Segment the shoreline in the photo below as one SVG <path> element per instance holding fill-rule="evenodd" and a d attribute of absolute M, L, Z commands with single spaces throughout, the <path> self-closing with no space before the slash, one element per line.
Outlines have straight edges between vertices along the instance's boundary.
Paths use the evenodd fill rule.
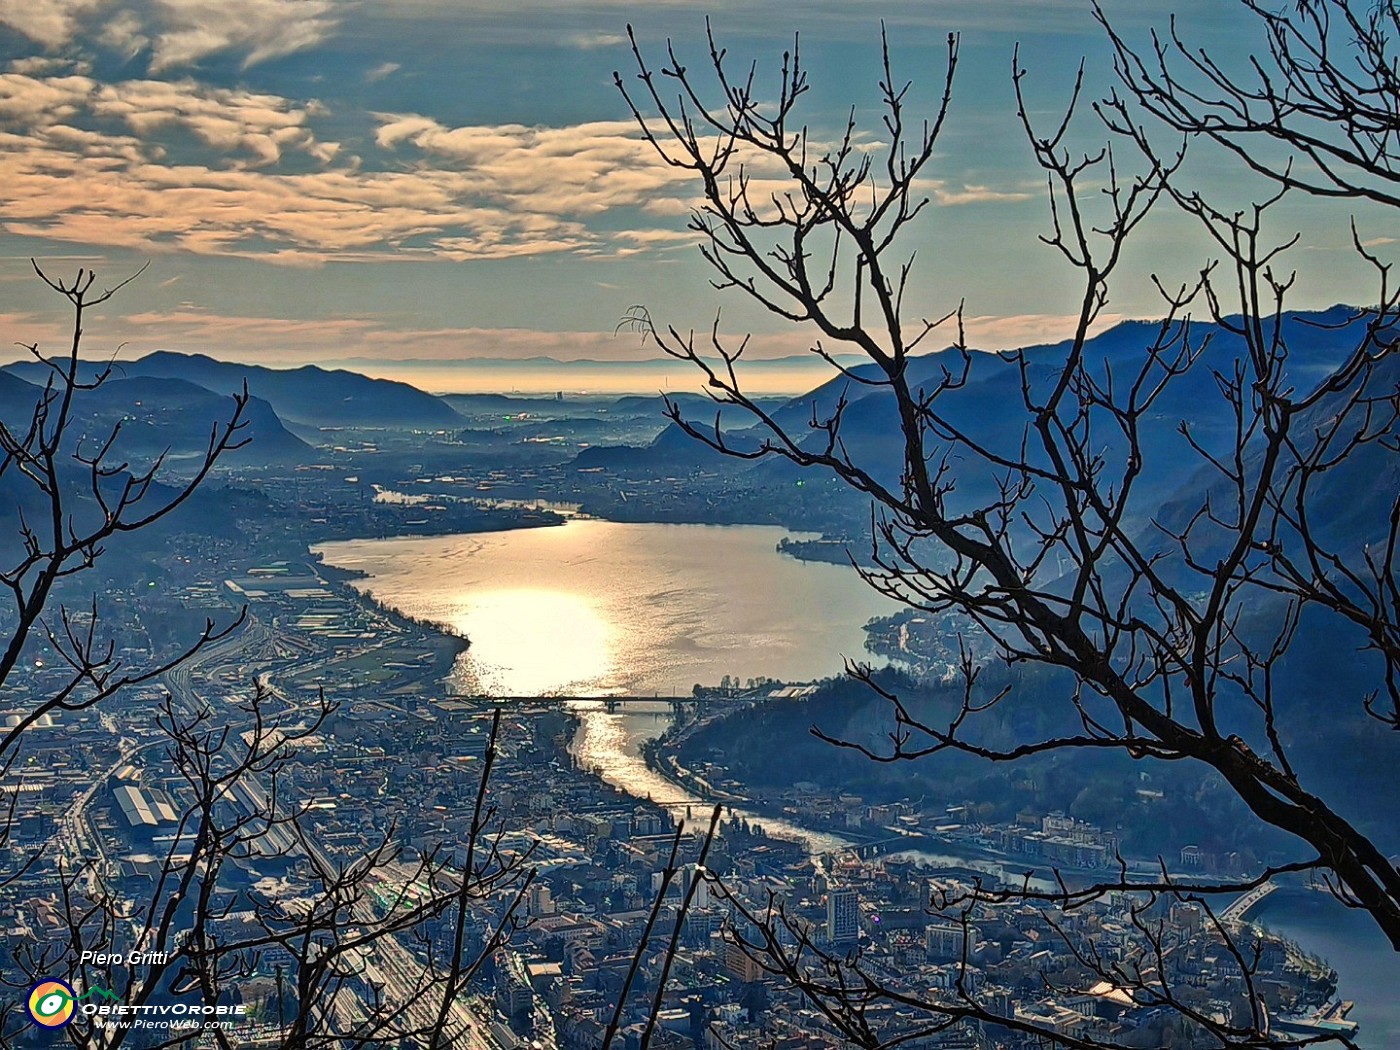
<path fill-rule="evenodd" d="M 1091 882 L 1117 873 L 1118 867 L 1091 868 L 1068 865 L 1048 865 L 1044 861 L 1020 856 L 978 844 L 935 835 L 922 830 L 901 833 L 887 827 L 874 832 L 850 828 L 803 824 L 811 833 L 847 839 L 855 849 L 876 844 L 889 845 L 894 838 L 908 839 L 908 846 L 895 845 L 877 855 L 884 856 L 912 853 L 943 854 L 956 858 L 996 864 L 1010 874 L 1028 873 L 1033 878 L 1053 879 L 1056 873 Z M 679 751 L 663 752 L 680 742 L 678 738 L 699 723 L 693 722 L 672 736 L 669 731 L 644 742 L 639 749 L 648 769 L 677 788 L 705 800 L 741 807 L 759 815 L 796 824 L 799 818 L 788 812 L 782 803 L 714 788 L 701 778 L 677 776 L 675 769 L 679 764 Z M 1160 872 L 1160 858 L 1124 857 L 1128 875 L 1149 876 Z M 1197 882 L 1209 884 L 1220 881 L 1212 876 L 1169 871 L 1169 876 L 1187 890 Z M 722 721 L 739 714 L 743 705 L 735 704 L 733 710 L 725 711 L 717 717 Z M 1293 888 L 1290 883 L 1280 882 L 1280 889 Z"/>
<path fill-rule="evenodd" d="M 316 539 L 307 545 L 307 555 L 330 585 L 346 586 L 361 604 L 395 624 L 449 641 L 453 649 L 451 662 L 434 683 L 440 686 L 450 681 L 459 656 L 473 648 L 472 635 L 458 632 L 451 624 L 407 613 L 380 595 L 374 585 L 375 574 L 365 569 L 341 566 L 328 560 L 328 549 L 336 545 L 371 544 L 433 540 L 447 541 L 488 536 L 505 537 L 545 528 L 592 523 L 610 526 L 715 530 L 770 529 L 780 534 L 774 549 L 776 556 L 805 565 L 831 565 L 851 569 L 848 560 L 840 563 L 819 557 L 798 557 L 782 549 L 782 544 L 815 542 L 819 534 L 780 524 L 753 525 L 699 520 L 628 522 L 586 512 L 562 514 L 546 509 L 549 520 L 499 522 L 486 529 L 453 529 L 425 534 L 410 530 L 387 535 L 364 535 Z M 888 614 L 879 612 L 857 628 L 860 634 L 859 648 L 863 658 L 888 659 L 872 649 L 873 629 Z M 628 690 L 626 694 L 644 698 L 652 689 Z M 448 691 L 450 695 L 470 695 L 458 686 Z"/>
<path fill-rule="evenodd" d="M 421 633 L 424 642 L 433 653 L 433 665 L 424 676 L 433 688 L 441 687 L 452 676 L 459 658 L 471 648 L 471 638 L 452 632 L 446 625 L 413 617 L 375 597 L 372 592 L 359 590 L 352 581 L 371 579 L 371 574 L 358 569 L 340 567 L 327 562 L 322 553 L 308 548 L 307 557 L 326 582 L 335 588 L 347 591 L 357 602 L 405 632 Z"/>
<path fill-rule="evenodd" d="M 850 833 L 858 829 L 836 828 L 828 831 L 823 827 L 809 825 L 800 814 L 783 814 L 782 805 L 729 792 L 715 795 L 714 800 L 737 809 L 748 810 L 750 822 L 766 825 L 766 817 L 792 828 L 798 835 L 792 836 L 770 829 L 769 834 L 779 838 L 800 837 L 815 854 L 814 840 L 844 839 L 846 844 L 836 849 L 858 849 L 872 839 L 869 833 L 860 836 Z M 887 852 L 891 854 L 914 854 L 917 861 L 919 853 L 947 855 L 950 867 L 954 859 L 961 858 L 995 867 L 998 872 L 1014 876 L 1026 870 L 1048 870 L 1029 863 L 1030 858 L 1020 858 L 922 834 L 906 842 L 896 843 Z M 418 631 L 450 641 L 454 648 L 453 661 L 471 646 L 470 640 L 455 634 L 439 623 L 426 622 L 393 610 L 350 583 L 372 577 L 370 573 L 328 565 L 320 553 L 311 553 L 319 567 L 340 586 L 345 587 L 394 622 L 410 624 Z M 641 763 L 651 773 L 687 796 L 700 796 L 695 783 L 674 776 L 661 758 L 668 742 L 663 739 L 642 740 L 635 734 L 629 741 L 620 741 L 615 745 L 620 752 L 640 753 Z M 589 716 L 585 712 L 569 711 L 569 751 Z M 1289 936 L 1307 952 L 1321 955 L 1330 960 L 1331 953 L 1325 949 Z M 1106 873 L 1103 869 L 1084 870 L 1062 869 L 1079 877 L 1103 878 Z M 610 780 L 615 788 L 641 801 L 646 801 L 623 784 Z M 1183 879 L 1183 888 L 1189 888 L 1189 880 Z M 512 532 L 518 529 L 503 529 L 499 532 Z M 445 681 L 448 676 L 444 674 L 438 681 Z M 690 522 L 691 525 L 715 523 Z M 1290 900 L 1298 895 L 1289 893 Z"/>
<path fill-rule="evenodd" d="M 945 854 L 957 860 L 978 861 L 995 864 L 1004 869 L 1014 866 L 1036 878 L 1052 877 L 1055 870 L 1067 875 L 1095 877 L 1102 874 L 1104 870 L 1061 866 L 1056 870 L 1040 863 L 1028 864 L 1021 858 L 988 848 L 936 837 L 920 831 L 907 833 L 897 837 L 907 840 L 907 845 L 896 845 L 876 856 L 897 856 L 910 853 Z M 696 795 L 704 800 L 742 807 L 763 817 L 795 823 L 797 819 L 778 803 L 710 788 L 706 785 L 701 789 L 690 779 L 677 777 L 660 758 L 662 740 L 658 737 L 645 743 L 641 750 L 649 769 L 679 789 Z M 802 825 L 813 834 L 832 836 L 849 840 L 849 849 L 858 850 L 878 844 L 889 844 L 895 833 L 883 827 L 878 833 L 857 829 Z M 1130 862 L 1130 872 L 1135 868 L 1151 870 L 1150 861 Z"/>

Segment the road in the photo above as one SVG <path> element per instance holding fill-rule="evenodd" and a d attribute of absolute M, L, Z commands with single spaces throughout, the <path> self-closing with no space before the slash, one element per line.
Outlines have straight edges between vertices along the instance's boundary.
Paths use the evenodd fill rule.
<path fill-rule="evenodd" d="M 1278 885 L 1271 881 L 1266 881 L 1239 897 L 1219 913 L 1219 920 L 1225 924 L 1231 924 L 1243 921 L 1246 913 L 1265 898 L 1278 889 Z"/>

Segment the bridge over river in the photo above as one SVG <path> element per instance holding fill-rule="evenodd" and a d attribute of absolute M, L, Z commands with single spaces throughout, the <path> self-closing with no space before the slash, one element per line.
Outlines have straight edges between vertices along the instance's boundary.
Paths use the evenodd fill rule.
<path fill-rule="evenodd" d="M 1233 924 L 1243 922 L 1247 913 L 1259 903 L 1279 888 L 1277 884 L 1271 881 L 1267 881 L 1243 894 L 1219 913 L 1218 917 L 1222 923 Z"/>
<path fill-rule="evenodd" d="M 692 695 L 679 696 L 659 695 L 634 695 L 618 696 L 545 694 L 528 696 L 463 696 L 456 699 L 501 703 L 582 702 L 604 704 L 610 708 L 616 708 L 625 705 L 650 704 L 676 704 L 719 703 L 731 702 L 740 698 L 706 696 L 698 698 Z"/>
<path fill-rule="evenodd" d="M 667 710 L 676 715 L 688 710 L 698 714 L 704 714 L 723 708 L 752 704 L 759 699 L 751 695 L 661 695 L 581 695 L 546 694 L 529 696 L 471 695 L 454 696 L 454 700 L 505 705 L 581 704 L 602 706 L 608 713 L 663 713 Z"/>

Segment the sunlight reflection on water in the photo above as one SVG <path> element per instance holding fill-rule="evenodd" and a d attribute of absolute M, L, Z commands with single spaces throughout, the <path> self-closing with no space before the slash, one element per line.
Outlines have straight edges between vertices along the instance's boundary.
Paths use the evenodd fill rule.
<path fill-rule="evenodd" d="M 472 640 L 473 650 L 458 672 L 464 691 L 526 696 L 573 689 L 589 692 L 603 690 L 617 659 L 617 630 L 596 601 L 581 593 L 531 587 L 473 592 L 471 603 L 452 619 L 451 627 Z M 541 648 L 547 646 L 548 660 L 541 660 Z"/>
<path fill-rule="evenodd" d="M 318 547 L 330 564 L 371 574 L 353 584 L 408 615 L 449 626 L 473 641 L 456 672 L 462 691 L 526 696 L 559 693 L 575 696 L 684 694 L 694 682 L 715 685 L 723 675 L 764 675 L 801 682 L 840 673 L 843 656 L 863 656 L 863 623 L 896 607 L 872 593 L 847 566 L 800 563 L 777 553 L 774 545 L 787 533 L 779 528 L 659 525 L 573 520 L 567 526 L 474 535 L 336 542 Z M 1363 1048 L 1391 1046 L 1400 1025 L 1392 995 L 1395 954 L 1370 929 L 1367 940 L 1329 915 L 1319 919 L 1295 901 L 1274 901 L 1260 912 L 1282 931 L 1329 958 L 1342 974 L 1342 994 L 1357 998 Z M 611 713 L 598 701 L 573 703 L 581 725 L 572 747 L 582 764 L 601 768 L 605 779 L 632 794 L 702 818 L 708 806 L 647 768 L 639 746 L 665 729 L 670 711 L 642 705 Z M 746 817 L 785 837 L 805 838 L 814 851 L 839 849 L 845 839 L 748 812 Z M 914 854 L 927 862 L 1000 866 L 950 852 Z"/>
<path fill-rule="evenodd" d="M 864 623 L 897 607 L 870 589 L 848 566 L 799 562 L 776 552 L 776 543 L 790 533 L 777 527 L 631 524 L 576 519 L 563 526 L 471 535 L 335 542 L 318 547 L 330 564 L 370 574 L 353 584 L 411 617 L 447 625 L 472 640 L 457 669 L 461 692 L 503 695 L 687 695 L 694 683 L 717 684 L 724 675 L 804 681 L 841 673 L 844 657 L 864 657 Z"/>

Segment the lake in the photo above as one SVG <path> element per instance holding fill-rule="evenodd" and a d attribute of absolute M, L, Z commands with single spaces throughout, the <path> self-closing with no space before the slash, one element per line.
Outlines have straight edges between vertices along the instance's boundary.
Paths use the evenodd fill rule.
<path fill-rule="evenodd" d="M 1367 914 L 1346 908 L 1326 893 L 1297 890 L 1274 893 L 1249 913 L 1249 919 L 1297 942 L 1308 951 L 1324 958 L 1338 972 L 1340 997 L 1357 1003 L 1349 1018 L 1361 1025 L 1356 1044 L 1364 1050 L 1392 1050 L 1400 1045 L 1400 953 L 1396 953 Z"/>
<path fill-rule="evenodd" d="M 635 524 L 576 518 L 561 526 L 478 534 L 333 542 L 315 548 L 331 565 L 368 574 L 352 584 L 410 617 L 439 624 L 471 640 L 471 648 L 458 660 L 456 685 L 462 692 L 520 696 L 563 694 L 583 696 L 688 694 L 694 684 L 717 685 L 725 675 L 805 681 L 841 673 L 844 658 L 865 659 L 863 624 L 898 607 L 866 586 L 851 567 L 799 561 L 776 552 L 778 540 L 795 535 L 778 527 Z"/>
<path fill-rule="evenodd" d="M 563 526 L 471 535 L 334 542 L 315 548 L 332 565 L 367 573 L 353 585 L 409 616 L 445 625 L 473 642 L 455 671 L 461 691 L 523 696 L 556 693 L 575 696 L 682 694 L 695 683 L 714 685 L 725 675 L 804 681 L 840 673 L 844 657 L 862 658 L 865 621 L 894 610 L 894 603 L 872 592 L 849 567 L 796 561 L 775 551 L 777 542 L 792 533 L 776 527 L 628 524 L 576 518 Z M 1400 1046 L 1400 958 L 1365 919 L 1314 894 L 1276 894 L 1251 915 L 1327 959 L 1339 971 L 1341 995 L 1358 1002 L 1352 1018 L 1362 1025 L 1359 1045 L 1369 1050 Z M 640 744 L 665 729 L 667 712 L 640 707 L 609 713 L 601 703 L 576 703 L 581 726 L 573 744 L 579 759 L 633 794 L 679 808 L 698 801 L 645 767 Z M 752 815 L 780 835 L 802 835 L 817 851 L 842 846 L 840 837 Z"/>

